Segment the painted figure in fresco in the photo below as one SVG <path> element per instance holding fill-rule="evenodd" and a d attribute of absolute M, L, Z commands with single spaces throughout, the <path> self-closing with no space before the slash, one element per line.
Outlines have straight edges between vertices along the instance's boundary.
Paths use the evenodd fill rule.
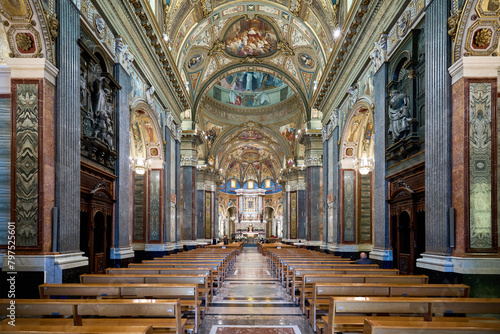
<path fill-rule="evenodd" d="M 234 24 L 229 34 L 225 36 L 226 52 L 243 57 L 250 56 L 261 56 L 271 54 L 276 48 L 276 38 L 275 34 L 270 32 L 268 24 L 259 20 L 246 21 L 248 20 L 242 20 Z"/>
<path fill-rule="evenodd" d="M 392 137 L 394 143 L 402 139 L 406 138 L 409 132 L 410 128 L 410 124 L 413 118 L 410 113 L 409 100 L 407 96 L 395 89 L 391 94 L 392 97 L 389 103 L 389 118 L 390 124 L 388 133 L 393 136 Z"/>

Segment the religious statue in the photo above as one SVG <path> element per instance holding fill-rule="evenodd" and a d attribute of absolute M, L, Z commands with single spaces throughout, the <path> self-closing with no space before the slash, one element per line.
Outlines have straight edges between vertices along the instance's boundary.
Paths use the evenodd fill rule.
<path fill-rule="evenodd" d="M 88 88 L 87 87 L 87 72 L 83 70 L 80 76 L 80 96 L 81 106 L 85 108 L 87 107 Z"/>
<path fill-rule="evenodd" d="M 155 90 L 154 86 L 150 86 L 149 89 L 146 90 L 146 97 L 148 105 L 150 105 L 152 108 L 154 103 L 153 96 Z"/>
<path fill-rule="evenodd" d="M 391 94 L 391 99 L 389 102 L 389 111 L 388 113 L 390 124 L 388 133 L 392 135 L 392 138 L 394 143 L 402 139 L 406 138 L 409 132 L 410 128 L 410 124 L 413 118 L 410 112 L 409 100 L 407 96 L 395 89 Z"/>

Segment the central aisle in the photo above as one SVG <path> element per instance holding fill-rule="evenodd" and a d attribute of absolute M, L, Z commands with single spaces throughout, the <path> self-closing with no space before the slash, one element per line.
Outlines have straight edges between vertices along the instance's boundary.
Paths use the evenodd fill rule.
<path fill-rule="evenodd" d="M 209 306 L 208 312 L 200 327 L 200 334 L 213 334 L 260 333 L 306 334 L 313 333 L 305 317 L 299 308 L 295 306 L 290 297 L 280 285 L 278 279 L 272 276 L 264 256 L 259 253 L 256 247 L 244 247 L 231 273 L 222 285 L 220 293 L 215 296 Z"/>

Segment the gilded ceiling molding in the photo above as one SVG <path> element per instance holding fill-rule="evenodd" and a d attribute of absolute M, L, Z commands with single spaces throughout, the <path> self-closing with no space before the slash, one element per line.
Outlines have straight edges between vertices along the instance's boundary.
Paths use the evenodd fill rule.
<path fill-rule="evenodd" d="M 496 2 L 485 0 L 466 0 L 462 8 L 455 13 L 452 13 L 448 21 L 450 29 L 449 33 L 453 41 L 453 55 L 452 63 L 454 63 L 463 57 L 474 56 L 499 56 L 500 23 L 498 19 L 500 15 L 500 5 Z M 451 33 L 455 32 L 454 37 Z"/>
<path fill-rule="evenodd" d="M 12 5 L 12 1 L 0 1 L 0 16 L 5 29 L 10 51 L 9 58 L 45 58 L 53 64 L 55 64 L 55 54 L 54 47 L 58 32 L 58 21 L 53 9 L 54 4 L 52 0 L 46 2 L 47 7 L 44 7 L 40 0 L 18 0 L 16 6 Z"/>
<path fill-rule="evenodd" d="M 128 44 L 128 50 L 134 56 L 132 70 L 135 65 L 135 69 L 140 69 L 144 77 L 141 81 L 145 82 L 149 85 L 154 85 L 156 89 L 155 95 L 158 97 L 158 101 L 164 106 L 168 106 L 173 112 L 175 123 L 181 123 L 180 114 L 185 109 L 171 84 L 166 72 L 162 67 L 162 63 L 158 60 L 158 56 L 155 52 L 144 32 L 140 21 L 135 12 L 135 8 L 127 1 L 94 0 L 101 12 L 116 34 L 123 39 L 124 44 Z"/>
<path fill-rule="evenodd" d="M 154 49 L 157 56 L 167 74 L 174 91 L 177 93 L 177 97 L 184 108 L 187 109 L 191 106 L 188 99 L 188 95 L 185 91 L 184 86 L 175 65 L 172 60 L 163 38 L 161 35 L 154 16 L 150 11 L 149 6 L 143 7 L 141 0 L 129 0 L 135 9 L 135 13 L 140 20 L 142 26 Z"/>
<path fill-rule="evenodd" d="M 347 27 L 343 29 L 344 32 L 342 38 L 337 43 L 333 53 L 334 57 L 331 56 L 323 75 L 323 81 L 313 98 L 315 108 L 321 109 L 325 106 L 322 103 L 328 91 L 331 90 L 331 85 L 336 74 L 340 68 L 349 47 L 352 43 L 358 31 L 358 27 L 362 24 L 363 18 L 368 10 L 368 7 L 373 0 L 363 0 L 359 2 L 358 8 L 351 10 L 350 18 L 346 21 L 349 22 Z"/>
<path fill-rule="evenodd" d="M 358 12 L 358 7 L 352 8 L 352 16 L 345 23 L 342 34 L 334 48 L 328 64 L 318 86 L 316 93 L 312 100 L 312 106 L 319 105 L 318 109 L 328 111 L 322 124 L 325 124 L 333 108 L 341 105 L 346 97 L 346 90 L 357 80 L 361 73 L 365 71 L 366 65 L 370 60 L 369 54 L 373 49 L 374 42 L 378 41 L 381 33 L 391 28 L 386 24 L 396 21 L 401 9 L 402 3 L 394 1 L 371 0 L 365 14 L 363 14 L 363 19 L 358 21 L 356 30 L 353 35 L 350 31 L 357 13 L 361 16 L 363 12 Z M 354 44 L 348 48 L 344 47 L 346 40 L 348 45 Z M 357 5 L 362 5 L 361 0 Z M 350 62 L 346 62 L 347 58 Z"/>

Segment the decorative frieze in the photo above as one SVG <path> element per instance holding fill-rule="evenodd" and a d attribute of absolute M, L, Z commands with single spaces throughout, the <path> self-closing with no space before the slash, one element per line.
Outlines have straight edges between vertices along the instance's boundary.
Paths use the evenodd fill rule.
<path fill-rule="evenodd" d="M 134 58 L 133 54 L 131 53 L 129 49 L 129 45 L 125 44 L 122 37 L 117 37 L 115 41 L 116 47 L 116 51 L 115 62 L 121 64 L 128 74 L 129 72 L 133 62 Z"/>
<path fill-rule="evenodd" d="M 383 63 L 387 61 L 387 34 L 383 33 L 377 42 L 374 42 L 374 47 L 370 54 L 371 61 L 374 67 L 374 73 L 375 71 L 376 73 Z"/>
<path fill-rule="evenodd" d="M 411 30 L 414 23 L 417 22 L 424 13 L 426 8 L 432 0 L 412 0 L 408 5 L 406 10 L 402 13 L 397 22 L 386 36 L 387 40 L 387 55 L 389 56 L 395 51 L 402 40 L 404 40 L 407 35 Z"/>
<path fill-rule="evenodd" d="M 331 137 L 332 134 L 334 129 L 338 126 L 338 116 L 339 110 L 340 109 L 336 108 L 331 112 L 328 124 L 325 125 L 322 130 L 322 136 L 323 142 L 327 140 Z"/>
<path fill-rule="evenodd" d="M 309 167 L 312 166 L 322 166 L 322 155 L 320 154 L 310 154 L 305 156 L 305 165 Z"/>
<path fill-rule="evenodd" d="M 198 162 L 197 154 L 181 154 L 181 167 L 183 166 L 187 166 L 196 167 Z"/>

